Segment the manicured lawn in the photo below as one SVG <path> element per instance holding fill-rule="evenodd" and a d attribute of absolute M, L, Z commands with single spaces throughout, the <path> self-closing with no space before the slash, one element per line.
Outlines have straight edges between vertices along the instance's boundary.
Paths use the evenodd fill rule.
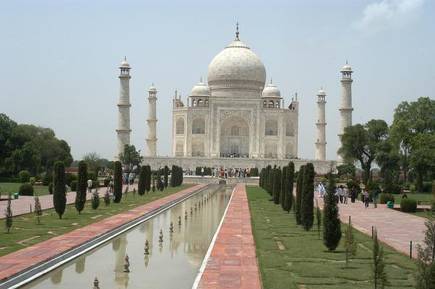
<path fill-rule="evenodd" d="M 342 242 L 335 253 L 328 252 L 319 238 L 316 230 L 307 232 L 296 225 L 294 213 L 286 214 L 279 205 L 275 205 L 269 200 L 270 196 L 259 187 L 248 187 L 248 195 L 257 254 L 263 283 L 263 288 L 268 289 L 352 289 L 373 288 L 371 281 L 372 249 L 372 241 L 370 237 L 354 230 L 355 238 L 358 243 L 357 256 L 351 260 L 349 267 L 345 269 L 345 255 Z M 405 256 L 384 245 L 387 275 L 391 283 L 390 288 L 414 288 L 414 279 L 413 274 L 416 269 L 414 262 Z M 344 224 L 341 229 L 344 233 Z"/>
<path fill-rule="evenodd" d="M 62 219 L 59 219 L 53 208 L 43 211 L 43 216 L 41 216 L 41 224 L 38 225 L 34 214 L 27 214 L 14 217 L 12 230 L 9 234 L 4 231 L 4 220 L 1 220 L 2 231 L 0 231 L 0 257 L 12 252 L 32 245 L 51 238 L 55 236 L 63 234 L 119 213 L 169 195 L 182 190 L 191 186 L 189 183 L 175 188 L 169 187 L 164 192 L 156 192 L 143 195 L 145 196 L 134 195 L 130 193 L 123 197 L 121 203 L 116 204 L 112 202 L 109 206 L 106 206 L 101 198 L 99 209 L 95 210 L 91 209 L 91 202 L 87 200 L 86 207 L 79 216 L 73 204 L 68 206 Z"/>
<path fill-rule="evenodd" d="M 418 193 L 412 194 L 414 193 L 408 193 L 407 196 L 409 198 L 414 199 L 416 200 L 418 204 L 422 204 L 429 205 L 431 204 L 431 200 L 433 199 L 433 195 L 430 193 Z M 403 195 L 397 194 L 393 194 L 393 195 L 395 199 L 395 203 L 400 204 L 400 203 L 402 196 Z"/>
<path fill-rule="evenodd" d="M 7 197 L 8 193 L 14 193 L 19 191 L 19 187 L 23 184 L 19 183 L 0 183 L 0 191 L 2 195 L 2 197 Z M 36 185 L 32 187 L 34 188 L 34 193 L 38 195 L 45 195 L 49 194 L 48 187 L 49 186 Z"/>

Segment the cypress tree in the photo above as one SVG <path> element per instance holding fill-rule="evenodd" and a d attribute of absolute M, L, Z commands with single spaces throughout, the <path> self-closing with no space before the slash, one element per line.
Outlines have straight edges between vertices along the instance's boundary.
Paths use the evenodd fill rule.
<path fill-rule="evenodd" d="M 139 172 L 138 189 L 138 194 L 142 196 L 143 195 L 145 194 L 146 186 L 145 188 L 146 176 L 146 170 L 145 166 L 141 166 Z"/>
<path fill-rule="evenodd" d="M 11 227 L 12 229 L 13 219 L 13 215 L 11 207 L 11 194 L 9 193 L 8 197 L 7 206 L 5 212 L 5 224 L 7 232 L 8 233 L 10 233 Z"/>
<path fill-rule="evenodd" d="M 266 182 L 266 190 L 271 196 L 273 192 L 273 170 L 271 166 L 270 165 L 267 167 Z"/>
<path fill-rule="evenodd" d="M 284 166 L 281 171 L 281 182 L 280 199 L 280 203 L 283 210 L 285 210 L 286 202 L 285 204 L 286 195 L 287 177 L 288 179 L 287 173 L 288 175 L 288 167 L 286 166 Z"/>
<path fill-rule="evenodd" d="M 296 190 L 295 209 L 295 214 L 296 222 L 299 226 L 301 223 L 301 202 L 302 192 L 303 180 L 304 170 L 304 166 L 301 166 L 298 173 L 297 183 Z"/>
<path fill-rule="evenodd" d="M 292 205 L 293 197 L 293 193 L 294 173 L 294 163 L 290 162 L 286 170 L 285 187 L 285 191 L 284 204 L 283 209 L 288 212 L 290 212 Z"/>
<path fill-rule="evenodd" d="M 78 176 L 76 194 L 75 202 L 75 206 L 76 210 L 80 213 L 84 209 L 86 201 L 87 181 L 88 176 L 87 175 L 87 164 L 84 160 L 79 162 L 78 171 Z"/>
<path fill-rule="evenodd" d="M 339 217 L 339 210 L 336 202 L 335 195 L 335 181 L 333 175 L 329 172 L 328 179 L 328 183 L 327 192 L 324 198 L 324 205 L 323 228 L 323 243 L 330 251 L 334 251 L 338 245 L 340 241 L 342 235 L 341 228 L 341 223 Z"/>
<path fill-rule="evenodd" d="M 383 250 L 382 246 L 380 246 L 377 236 L 377 232 L 378 231 L 374 230 L 373 241 L 373 276 L 374 288 L 376 289 L 380 288 L 382 289 L 389 284 L 385 270 L 385 265 L 383 255 Z"/>
<path fill-rule="evenodd" d="M 314 176 L 315 172 L 314 171 L 314 167 L 312 163 L 308 163 L 304 169 L 302 190 L 301 203 L 301 210 L 300 208 L 301 216 L 301 222 L 305 230 L 308 231 L 312 228 L 314 221 Z"/>
<path fill-rule="evenodd" d="M 353 229 L 351 223 L 351 219 L 349 215 L 349 220 L 348 225 L 345 231 L 345 244 L 344 244 L 346 256 L 346 268 L 348 265 L 350 256 L 355 256 L 356 254 L 357 248 L 357 244 L 353 234 Z"/>
<path fill-rule="evenodd" d="M 147 165 L 144 167 L 145 171 L 145 178 L 144 182 L 145 186 L 145 191 L 148 192 L 151 190 L 151 167 L 148 165 Z"/>
<path fill-rule="evenodd" d="M 114 203 L 118 203 L 121 201 L 122 197 L 122 166 L 120 162 L 118 161 L 117 160 L 114 164 Z"/>
<path fill-rule="evenodd" d="M 37 224 L 40 224 L 40 216 L 42 216 L 42 210 L 39 198 L 40 197 L 36 196 L 34 198 L 34 212 L 37 219 Z"/>
<path fill-rule="evenodd" d="M 55 210 L 59 217 L 59 219 L 62 219 L 62 215 L 64 214 L 66 207 L 66 200 L 65 177 L 65 170 L 64 163 L 59 161 L 57 162 L 56 162 L 54 166 L 53 187 L 53 203 Z"/>
<path fill-rule="evenodd" d="M 170 186 L 173 187 L 177 186 L 176 185 L 176 166 L 174 165 L 172 165 L 171 172 Z"/>
<path fill-rule="evenodd" d="M 163 173 L 164 171 L 164 188 L 167 188 L 168 186 L 168 180 L 169 170 L 168 166 L 165 165 L 164 168 Z"/>
<path fill-rule="evenodd" d="M 279 204 L 280 200 L 281 182 L 281 170 L 280 168 L 276 168 L 274 169 L 273 192 L 273 200 L 275 204 Z"/>

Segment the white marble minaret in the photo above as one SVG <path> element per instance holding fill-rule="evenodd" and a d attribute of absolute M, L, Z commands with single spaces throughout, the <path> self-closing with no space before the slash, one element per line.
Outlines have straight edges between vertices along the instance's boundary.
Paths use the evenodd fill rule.
<path fill-rule="evenodd" d="M 147 120 L 148 126 L 148 137 L 146 140 L 147 144 L 148 152 L 147 156 L 152 157 L 153 157 L 157 155 L 156 150 L 157 141 L 156 134 L 156 125 L 157 121 L 156 114 L 157 89 L 153 85 L 148 89 L 149 95 L 148 99 L 149 103 L 149 115 Z"/>
<path fill-rule="evenodd" d="M 119 158 L 119 154 L 123 153 L 125 145 L 130 145 L 130 135 L 131 131 L 130 126 L 130 109 L 131 105 L 130 103 L 129 82 L 131 77 L 130 74 L 130 70 L 131 68 L 125 57 L 119 66 L 120 72 L 119 78 L 120 80 L 120 91 L 118 105 L 118 127 L 116 130 L 117 134 L 118 146 L 117 154 L 115 158 Z"/>
<path fill-rule="evenodd" d="M 317 132 L 317 138 L 315 144 L 315 159 L 323 161 L 326 160 L 326 138 L 325 131 L 326 127 L 325 110 L 326 99 L 325 101 L 326 93 L 322 88 L 317 95 L 318 99 L 317 100 L 317 120 L 316 124 Z"/>
<path fill-rule="evenodd" d="M 341 119 L 341 125 L 340 130 L 338 135 L 340 139 L 340 147 L 341 145 L 341 138 L 344 133 L 345 128 L 352 125 L 352 110 L 353 112 L 352 103 L 352 74 L 353 72 L 351 66 L 346 62 L 346 63 L 341 70 L 342 77 L 341 80 L 342 91 L 341 92 L 341 103 L 339 108 Z M 342 157 L 339 155 L 337 155 L 337 161 L 342 163 Z"/>

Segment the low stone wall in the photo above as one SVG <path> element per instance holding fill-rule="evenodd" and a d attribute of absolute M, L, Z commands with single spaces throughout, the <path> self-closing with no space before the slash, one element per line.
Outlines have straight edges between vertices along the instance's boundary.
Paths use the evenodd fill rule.
<path fill-rule="evenodd" d="M 226 179 L 207 176 L 202 177 L 200 176 L 184 176 L 183 179 L 183 183 L 192 184 L 219 184 L 220 181 L 225 181 L 226 184 L 233 184 L 242 183 L 248 185 L 258 186 L 259 184 L 259 178 L 257 177 L 243 178 L 228 178 Z"/>
<path fill-rule="evenodd" d="M 189 169 L 194 171 L 196 167 L 209 167 L 240 168 L 252 168 L 256 167 L 260 170 L 269 165 L 274 166 L 274 165 L 282 167 L 286 165 L 291 161 L 295 163 L 295 169 L 299 170 L 300 166 L 304 165 L 309 162 L 313 163 L 315 170 L 317 174 L 326 174 L 335 169 L 336 163 L 335 161 L 318 161 L 314 160 L 292 159 L 261 159 L 239 158 L 216 158 L 194 157 L 144 157 L 143 164 L 147 164 L 151 166 L 152 169 L 156 169 L 166 166 L 178 165 L 184 169 Z"/>

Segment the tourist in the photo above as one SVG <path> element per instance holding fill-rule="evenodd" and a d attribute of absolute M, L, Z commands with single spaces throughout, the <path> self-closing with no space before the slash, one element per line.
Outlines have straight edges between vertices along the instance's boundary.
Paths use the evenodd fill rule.
<path fill-rule="evenodd" d="M 366 209 L 367 207 L 368 209 L 369 205 L 370 199 L 368 191 L 365 188 L 362 193 L 363 197 L 363 201 Z"/>
<path fill-rule="evenodd" d="M 357 195 L 355 187 L 352 187 L 350 191 L 351 202 L 354 203 L 355 203 L 355 198 L 356 200 Z"/>
<path fill-rule="evenodd" d="M 88 179 L 87 184 L 88 193 L 91 193 L 91 188 L 92 190 L 93 183 L 91 179 Z"/>
<path fill-rule="evenodd" d="M 347 204 L 348 202 L 348 200 L 349 192 L 347 187 L 343 187 L 342 189 L 343 199 L 344 204 Z"/>

